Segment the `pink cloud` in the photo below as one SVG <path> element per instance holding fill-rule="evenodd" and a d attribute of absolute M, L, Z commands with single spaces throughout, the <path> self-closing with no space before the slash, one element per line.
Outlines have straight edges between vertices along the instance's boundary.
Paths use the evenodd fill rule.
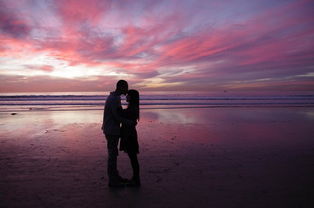
<path fill-rule="evenodd" d="M 54 67 L 50 65 L 44 65 L 38 68 L 40 69 L 40 70 L 48 72 L 52 72 L 54 69 Z"/>
<path fill-rule="evenodd" d="M 83 0 L 59 0 L 54 2 L 58 13 L 63 20 L 63 21 L 67 26 L 71 26 L 71 24 L 80 24 L 86 22 L 96 24 L 100 21 L 104 13 L 105 13 L 110 9 L 112 1 L 108 0 L 87 0 L 89 1 Z"/>
<path fill-rule="evenodd" d="M 5 76 L 0 76 L 0 92 L 49 92 L 53 91 L 58 92 L 68 92 L 79 91 L 83 92 L 90 91 L 108 91 L 113 90 L 116 80 L 113 80 L 112 77 L 108 77 L 104 76 L 100 77 L 96 77 L 92 80 L 86 79 L 79 79 L 81 80 L 72 79 L 56 78 L 48 76 L 38 76 L 34 77 L 18 76 L 7 76 L 3 75 Z"/>
<path fill-rule="evenodd" d="M 30 31 L 31 31 L 31 27 L 25 18 L 21 17 L 11 6 L 4 3 L 5 2 L 0 2 L 0 25 L 1 33 L 5 35 L 13 37 L 17 39 L 22 39 L 29 35 Z"/>
<path fill-rule="evenodd" d="M 280 79 L 285 80 L 288 76 L 298 80 L 298 76 L 312 71 L 314 48 L 313 33 L 314 18 L 311 10 L 312 1 L 295 1 L 272 4 L 269 0 L 260 5 L 267 5 L 255 11 L 250 9 L 259 4 L 254 2 L 239 6 L 234 3 L 224 3 L 203 1 L 191 3 L 182 1 L 180 5 L 168 2 L 144 1 L 139 3 L 95 0 L 86 1 L 80 0 L 61 0 L 55 1 L 44 8 L 56 16 L 48 18 L 51 25 L 44 27 L 45 19 L 37 19 L 31 16 L 31 11 L 38 12 L 35 8 L 40 8 L 41 4 L 30 1 L 24 1 L 21 5 L 14 3 L 1 3 L 0 7 L 0 56 L 17 58 L 25 55 L 26 50 L 28 55 L 44 53 L 55 58 L 65 61 L 72 66 L 83 64 L 89 67 L 98 66 L 111 67 L 118 71 L 133 75 L 133 81 L 141 82 L 140 78 L 145 79 L 162 77 L 167 82 L 181 82 L 187 86 L 195 86 L 200 83 L 204 88 L 215 86 L 206 84 L 210 82 L 216 86 L 226 86 L 240 80 L 246 81 L 259 79 L 272 78 L 280 84 Z M 180 70 L 186 66 L 193 67 L 192 71 L 188 73 L 179 73 L 176 77 L 163 75 L 167 68 Z M 37 69 L 49 72 L 54 70 L 54 66 L 44 65 Z M 233 11 L 223 8 L 233 5 Z M 246 11 L 250 14 L 238 13 L 231 13 L 234 11 L 242 12 Z M 246 10 L 246 6 L 251 4 L 253 5 Z"/>

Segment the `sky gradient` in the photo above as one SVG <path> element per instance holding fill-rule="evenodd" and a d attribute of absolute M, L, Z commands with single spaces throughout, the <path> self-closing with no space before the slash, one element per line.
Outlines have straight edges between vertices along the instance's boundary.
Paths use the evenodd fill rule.
<path fill-rule="evenodd" d="M 251 0 L 212 0 L 169 0 L 165 1 L 145 0 L 24 0 L 16 1 L 0 0 L 0 92 L 103 91 L 112 90 L 117 80 L 124 79 L 130 83 L 131 88 L 142 90 L 195 90 L 216 92 L 231 91 L 303 91 L 314 92 L 314 2 L 309 0 Z"/>

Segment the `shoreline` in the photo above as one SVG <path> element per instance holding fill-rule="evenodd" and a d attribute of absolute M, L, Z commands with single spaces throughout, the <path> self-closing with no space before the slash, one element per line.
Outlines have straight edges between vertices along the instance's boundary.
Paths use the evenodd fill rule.
<path fill-rule="evenodd" d="M 224 106 L 220 105 L 214 106 L 216 105 L 206 106 L 185 106 L 165 107 L 149 107 L 139 108 L 142 110 L 155 110 L 162 109 L 160 110 L 171 109 L 209 109 L 214 108 L 212 109 L 225 108 L 235 108 L 250 109 L 254 108 L 258 109 L 263 108 L 306 108 L 311 109 L 309 108 L 314 108 L 314 104 L 300 105 L 275 105 L 277 104 L 271 105 L 265 105 L 259 104 L 261 105 L 246 105 L 248 106 L 242 105 L 226 105 Z M 0 109 L 0 113 L 5 113 L 10 112 L 14 113 L 15 112 L 30 112 L 51 111 L 86 111 L 84 110 L 93 111 L 103 111 L 103 106 L 102 108 L 94 107 L 90 108 L 86 108 L 82 106 L 81 108 L 64 108 L 60 107 L 59 109 L 54 108 L 56 107 L 46 108 L 38 108 L 34 107 L 25 109 Z"/>

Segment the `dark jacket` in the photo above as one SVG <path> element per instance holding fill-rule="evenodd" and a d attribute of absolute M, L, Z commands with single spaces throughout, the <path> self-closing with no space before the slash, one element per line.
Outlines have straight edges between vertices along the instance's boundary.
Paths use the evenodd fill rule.
<path fill-rule="evenodd" d="M 137 134 L 136 126 L 134 126 L 126 125 L 122 123 L 120 131 L 121 133 L 120 147 L 119 149 L 128 153 L 139 153 L 138 137 Z M 136 113 L 134 110 L 128 108 L 120 111 L 120 114 L 123 118 L 137 122 Z"/>
<path fill-rule="evenodd" d="M 103 128 L 103 133 L 107 135 L 120 135 L 120 123 L 127 123 L 128 121 L 129 120 L 125 119 L 119 115 L 120 109 L 122 109 L 121 104 L 121 99 L 119 94 L 118 96 L 115 92 L 111 92 L 109 96 L 107 97 L 104 109 L 103 119 L 102 130 Z"/>

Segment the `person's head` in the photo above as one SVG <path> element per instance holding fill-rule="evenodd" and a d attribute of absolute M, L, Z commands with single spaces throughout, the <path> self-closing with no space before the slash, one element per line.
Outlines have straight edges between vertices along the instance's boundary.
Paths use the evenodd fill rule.
<path fill-rule="evenodd" d="M 134 109 L 137 115 L 137 119 L 139 120 L 139 92 L 136 90 L 132 89 L 130 90 L 129 90 L 126 97 L 126 101 L 128 102 L 128 108 L 130 108 Z"/>
<path fill-rule="evenodd" d="M 126 95 L 128 91 L 128 85 L 127 81 L 123 80 L 119 80 L 116 85 L 116 92 L 118 92 L 118 93 Z"/>

